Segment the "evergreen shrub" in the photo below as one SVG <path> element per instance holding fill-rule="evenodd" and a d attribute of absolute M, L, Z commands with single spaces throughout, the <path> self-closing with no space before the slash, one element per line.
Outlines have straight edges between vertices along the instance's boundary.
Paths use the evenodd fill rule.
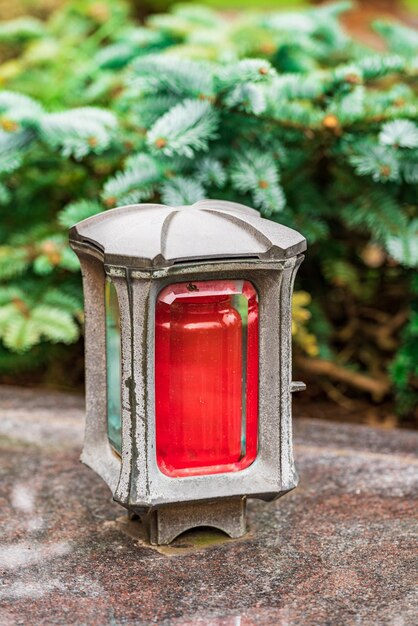
<path fill-rule="evenodd" d="M 299 12 L 247 13 L 233 19 L 196 5 L 178 5 L 170 13 L 151 16 L 143 27 L 130 21 L 123 4 L 115 0 L 101 3 L 80 0 L 71 4 L 46 24 L 27 24 L 20 36 L 17 24 L 4 24 L 0 30 L 0 40 L 19 48 L 0 68 L 4 91 L 0 93 L 0 201 L 2 207 L 0 261 L 0 370 L 35 366 L 31 356 L 48 355 L 50 342 L 73 343 L 82 330 L 82 307 L 77 261 L 66 245 L 66 229 L 76 221 L 118 205 L 148 201 L 179 205 L 209 197 L 229 199 L 256 207 L 264 216 L 302 231 L 308 239 L 309 251 L 298 278 L 294 319 L 296 365 L 301 371 L 323 375 L 324 386 L 334 394 L 356 389 L 381 402 L 394 389 L 401 415 L 411 415 L 418 404 L 417 320 L 418 290 L 414 276 L 418 262 L 418 131 L 417 118 L 418 32 L 397 23 L 379 22 L 374 25 L 386 49 L 377 52 L 354 40 L 341 27 L 338 16 L 350 6 L 345 1 Z"/>

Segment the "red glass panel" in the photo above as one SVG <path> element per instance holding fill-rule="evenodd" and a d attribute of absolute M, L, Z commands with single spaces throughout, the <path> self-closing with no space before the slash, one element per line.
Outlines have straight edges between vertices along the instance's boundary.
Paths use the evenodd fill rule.
<path fill-rule="evenodd" d="M 164 473 L 171 476 L 182 476 L 237 471 L 246 467 L 254 461 L 257 453 L 258 409 L 258 301 L 254 287 L 248 281 L 203 281 L 191 284 L 181 283 L 170 285 L 159 294 L 156 305 L 155 330 L 155 375 L 157 463 Z"/>

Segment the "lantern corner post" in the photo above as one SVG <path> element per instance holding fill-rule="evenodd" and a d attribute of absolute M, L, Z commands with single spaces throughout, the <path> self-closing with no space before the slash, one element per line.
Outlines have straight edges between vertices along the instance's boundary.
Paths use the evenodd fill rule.
<path fill-rule="evenodd" d="M 154 355 L 153 344 L 154 338 L 153 321 L 154 307 L 153 300 L 154 284 L 152 273 L 127 270 L 125 295 L 126 303 L 122 317 L 126 333 L 122 333 L 122 388 L 121 392 L 122 414 L 122 463 L 121 476 L 114 498 L 133 512 L 142 516 L 151 510 L 153 498 L 150 476 L 150 467 L 153 463 L 151 456 L 155 453 L 153 441 L 155 437 L 154 414 Z"/>
<path fill-rule="evenodd" d="M 133 452 L 132 441 L 133 437 L 132 426 L 134 422 L 133 416 L 135 412 L 135 389 L 132 371 L 132 308 L 129 272 L 125 267 L 105 266 L 107 276 L 116 291 L 120 325 L 120 446 L 120 471 L 117 483 L 113 492 L 113 499 L 124 507 L 129 506 L 132 476 Z"/>
<path fill-rule="evenodd" d="M 71 240 L 71 245 L 79 258 L 83 283 L 85 318 L 85 343 L 86 387 L 85 391 L 86 403 L 86 418 L 84 442 L 81 458 L 82 462 L 99 474 L 113 492 L 118 482 L 120 470 L 120 461 L 112 449 L 108 440 L 107 409 L 106 337 L 105 284 L 105 274 L 103 261 L 94 251 L 90 251 Z"/>
<path fill-rule="evenodd" d="M 284 265 L 281 284 L 280 344 L 281 348 L 280 363 L 280 432 L 281 438 L 280 469 L 282 489 L 280 495 L 286 494 L 297 486 L 299 479 L 294 460 L 293 448 L 292 415 L 292 392 L 304 390 L 304 383 L 292 383 L 292 301 L 294 285 L 297 271 L 304 259 L 304 254 L 299 254 L 289 259 Z"/>

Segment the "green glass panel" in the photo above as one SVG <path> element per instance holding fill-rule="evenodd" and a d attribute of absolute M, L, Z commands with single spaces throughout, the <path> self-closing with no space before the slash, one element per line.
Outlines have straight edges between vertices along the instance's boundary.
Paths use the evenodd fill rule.
<path fill-rule="evenodd" d="M 107 281 L 105 291 L 106 315 L 106 341 L 107 385 L 107 405 L 108 435 L 110 443 L 119 454 L 121 453 L 121 348 L 120 325 L 120 316 L 116 290 L 114 286 L 111 282 Z"/>
<path fill-rule="evenodd" d="M 242 336 L 242 358 L 243 362 L 242 373 L 242 421 L 241 444 L 242 456 L 245 456 L 246 452 L 246 436 L 247 428 L 246 424 L 247 420 L 246 412 L 247 404 L 246 394 L 247 386 L 247 352 L 248 330 L 248 299 L 242 294 L 236 294 L 232 296 L 231 300 L 234 307 L 239 313 L 241 317 L 241 322 L 242 326 L 241 330 Z"/>

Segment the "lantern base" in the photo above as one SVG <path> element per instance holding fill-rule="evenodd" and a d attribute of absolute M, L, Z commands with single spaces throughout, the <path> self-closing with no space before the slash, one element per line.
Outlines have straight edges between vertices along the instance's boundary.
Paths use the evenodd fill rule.
<path fill-rule="evenodd" d="M 246 532 L 246 498 L 234 498 L 224 500 L 167 505 L 153 510 L 142 517 L 142 522 L 147 526 L 150 543 L 154 545 L 166 545 L 170 543 L 185 531 L 198 527 L 212 527 L 222 531 L 232 538 L 242 537 Z"/>

